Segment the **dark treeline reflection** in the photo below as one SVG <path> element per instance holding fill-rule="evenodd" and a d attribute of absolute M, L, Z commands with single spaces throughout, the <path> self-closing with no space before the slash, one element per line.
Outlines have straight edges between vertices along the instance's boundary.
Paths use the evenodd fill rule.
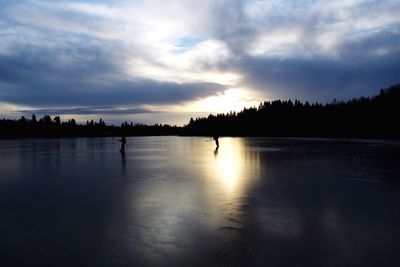
<path fill-rule="evenodd" d="M 239 112 L 232 112 L 224 114 L 212 115 L 202 118 L 190 119 L 189 123 L 183 127 L 174 126 L 163 124 L 146 125 L 144 124 L 122 123 L 121 126 L 108 125 L 101 119 L 97 122 L 89 121 L 84 124 L 77 124 L 73 118 L 63 122 L 59 116 L 51 118 L 48 114 L 38 120 L 34 114 L 29 120 L 23 116 L 18 120 L 0 120 L 0 138 L 29 137 L 41 137 L 118 136 L 122 135 L 131 136 L 162 135 L 199 135 L 216 136 L 220 135 L 231 136 L 288 136 L 333 137 L 396 138 L 400 138 L 400 133 L 396 123 L 396 116 L 400 111 L 400 83 L 386 89 L 382 89 L 379 94 L 373 97 L 363 97 L 345 102 L 336 100 L 328 104 L 312 103 L 289 100 L 285 101 L 279 100 L 262 102 L 258 107 L 246 108 Z"/>

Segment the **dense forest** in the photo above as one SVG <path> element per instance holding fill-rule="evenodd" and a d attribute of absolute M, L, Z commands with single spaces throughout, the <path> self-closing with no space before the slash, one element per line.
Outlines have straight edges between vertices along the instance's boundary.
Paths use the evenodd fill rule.
<path fill-rule="evenodd" d="M 312 103 L 288 100 L 284 101 L 279 100 L 262 102 L 258 107 L 245 108 L 239 112 L 232 112 L 224 114 L 211 115 L 203 118 L 190 119 L 189 123 L 183 127 L 157 124 L 153 125 L 135 124 L 126 122 L 118 126 L 108 125 L 101 119 L 97 122 L 89 121 L 84 124 L 77 124 L 73 118 L 63 122 L 59 116 L 51 118 L 48 114 L 38 120 L 34 114 L 28 119 L 23 116 L 17 120 L 4 119 L 0 120 L 0 138 L 49 137 L 90 137 L 113 136 L 165 135 L 248 136 L 281 136 L 304 137 L 348 137 L 371 138 L 400 138 L 400 133 L 398 125 L 398 114 L 400 114 L 400 84 L 386 89 L 382 89 L 379 94 L 371 98 L 363 97 L 346 101 L 334 101 L 328 104 Z"/>
<path fill-rule="evenodd" d="M 127 123 L 127 122 L 121 124 L 121 126 L 108 125 L 101 119 L 97 122 L 92 121 L 87 121 L 86 124 L 77 124 L 74 119 L 62 122 L 59 116 L 54 117 L 53 120 L 48 114 L 38 120 L 34 114 L 29 120 L 22 116 L 19 120 L 0 120 L 0 138 L 13 138 L 36 137 L 98 137 L 111 136 L 158 135 L 177 135 L 180 133 L 181 127 L 157 124 L 151 125 Z"/>
<path fill-rule="evenodd" d="M 205 118 L 190 119 L 189 123 L 184 130 L 186 135 L 218 135 L 241 136 L 275 136 L 320 137 L 349 137 L 372 138 L 400 138 L 398 114 L 400 114 L 400 84 L 385 89 L 381 89 L 379 94 L 371 98 L 365 97 L 350 100 L 346 102 L 336 101 L 325 105 L 317 103 L 311 104 L 307 102 L 303 103 L 297 100 L 293 101 L 283 101 L 279 100 L 263 102 L 258 107 L 246 108 L 237 113 L 233 112 L 226 114 L 210 115 Z"/>

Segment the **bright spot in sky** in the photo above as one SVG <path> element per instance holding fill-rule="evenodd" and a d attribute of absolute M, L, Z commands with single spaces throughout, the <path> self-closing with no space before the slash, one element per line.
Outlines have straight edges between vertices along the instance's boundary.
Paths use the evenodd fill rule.
<path fill-rule="evenodd" d="M 249 107 L 254 106 L 260 104 L 255 94 L 247 90 L 238 88 L 232 88 L 225 90 L 222 94 L 215 95 L 189 102 L 179 108 L 183 110 L 195 112 L 206 112 L 221 113 L 225 113 L 231 111 L 240 111 L 245 107 Z"/>

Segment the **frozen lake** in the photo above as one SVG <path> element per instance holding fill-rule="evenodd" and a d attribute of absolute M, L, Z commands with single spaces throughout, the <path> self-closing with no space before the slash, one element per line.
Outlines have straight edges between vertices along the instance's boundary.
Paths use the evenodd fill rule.
<path fill-rule="evenodd" d="M 125 156 L 119 154 L 119 143 L 116 138 L 104 138 L 17 140 L 0 140 L 0 266 L 286 266 L 400 266 L 400 143 L 381 141 L 363 142 L 359 141 L 263 138 L 220 138 L 220 147 L 217 151 L 213 142 L 201 137 L 129 137 L 127 141 Z"/>

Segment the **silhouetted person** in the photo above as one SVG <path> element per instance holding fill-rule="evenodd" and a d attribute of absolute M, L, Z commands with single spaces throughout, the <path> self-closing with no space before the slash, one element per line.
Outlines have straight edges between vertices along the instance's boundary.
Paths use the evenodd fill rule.
<path fill-rule="evenodd" d="M 213 136 L 213 138 L 215 142 L 217 148 L 219 148 L 219 139 L 218 141 L 219 137 L 220 136 Z"/>
<path fill-rule="evenodd" d="M 120 141 L 121 142 L 121 146 L 120 151 L 121 153 L 125 153 L 125 152 L 126 137 L 125 136 L 121 136 L 123 137 L 117 141 Z"/>

